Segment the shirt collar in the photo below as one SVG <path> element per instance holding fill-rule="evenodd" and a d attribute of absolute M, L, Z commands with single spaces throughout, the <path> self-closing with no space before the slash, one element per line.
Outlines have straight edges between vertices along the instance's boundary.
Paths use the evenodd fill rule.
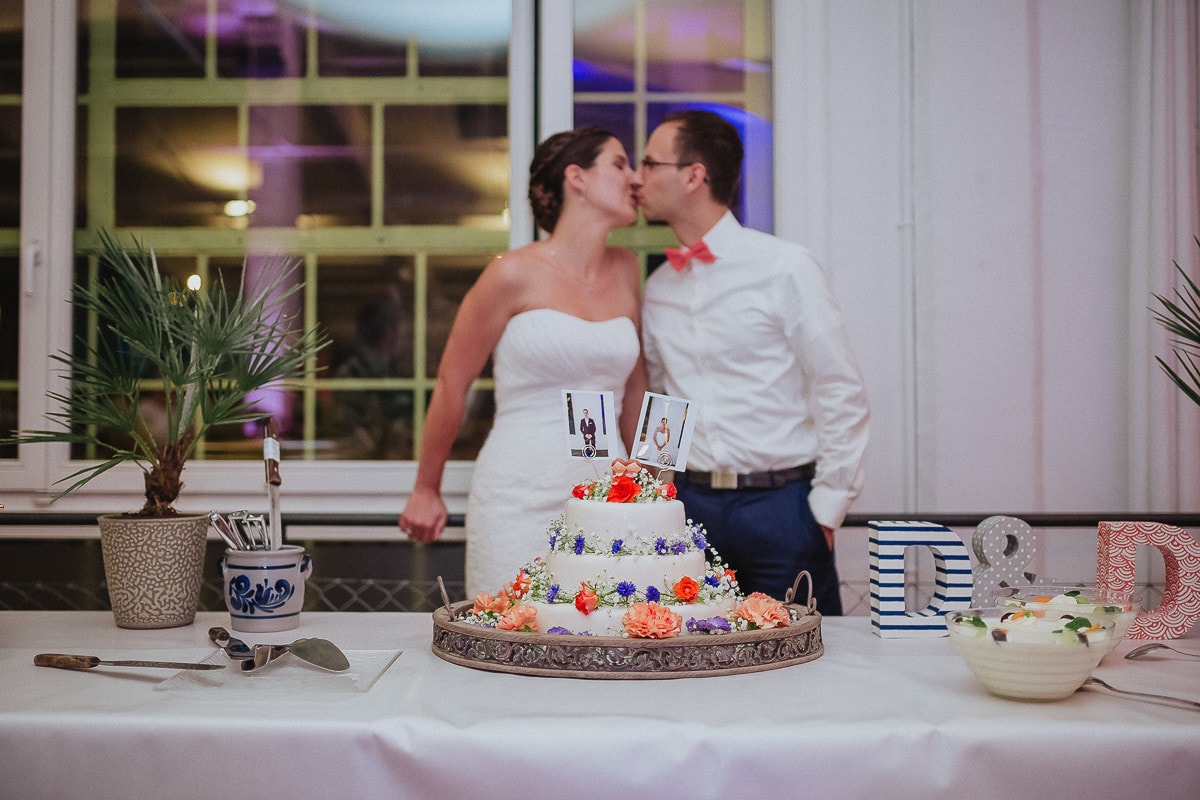
<path fill-rule="evenodd" d="M 742 227 L 731 210 L 727 210 L 723 216 L 701 237 L 715 257 L 719 259 L 730 255 L 734 250 L 733 242 Z"/>

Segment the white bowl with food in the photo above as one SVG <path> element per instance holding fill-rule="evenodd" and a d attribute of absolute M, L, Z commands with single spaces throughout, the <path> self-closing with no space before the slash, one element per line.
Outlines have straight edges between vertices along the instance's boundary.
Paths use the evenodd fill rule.
<path fill-rule="evenodd" d="M 1108 650 L 1116 622 L 1110 617 L 1089 617 L 1083 614 L 1062 616 L 1051 619 L 1036 616 L 1032 610 L 1003 606 L 976 608 L 946 613 L 946 623 L 951 639 L 973 675 L 989 692 L 1004 698 L 1033 701 L 1051 701 L 1067 698 L 1080 687 Z"/>

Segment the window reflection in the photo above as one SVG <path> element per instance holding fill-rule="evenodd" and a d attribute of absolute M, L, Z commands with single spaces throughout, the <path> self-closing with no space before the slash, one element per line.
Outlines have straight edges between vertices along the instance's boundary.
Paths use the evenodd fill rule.
<path fill-rule="evenodd" d="M 19 307 L 20 303 L 19 280 L 19 266 L 17 257 L 0 256 L 0 430 L 7 432 L 18 428 L 16 390 L 19 366 Z M 0 446 L 0 458 L 15 458 L 17 454 L 16 446 Z"/>
<path fill-rule="evenodd" d="M 333 339 L 333 345 L 322 354 L 321 389 L 315 438 L 329 443 L 328 457 L 347 459 L 413 459 L 414 397 L 412 386 L 415 341 L 414 322 L 414 265 L 411 257 L 375 258 L 323 257 L 319 269 L 318 319 Z"/>
<path fill-rule="evenodd" d="M 217 76 L 224 77 L 262 78 L 292 78 L 304 76 L 306 69 L 305 33 L 307 26 L 307 17 L 302 4 L 292 4 L 267 0 L 219 0 L 217 4 Z M 204 22 L 202 13 L 189 19 Z"/>
<path fill-rule="evenodd" d="M 490 389 L 474 388 L 467 393 L 463 420 L 451 449 L 450 458 L 454 460 L 472 460 L 476 458 L 491 427 L 495 412 L 495 403 L 494 394 Z"/>
<path fill-rule="evenodd" d="M 371 127 L 369 107 L 354 105 L 322 106 L 253 106 L 249 112 L 249 153 L 248 176 L 255 182 L 248 196 L 257 204 L 253 225 L 299 227 L 365 226 L 370 223 Z"/>
<path fill-rule="evenodd" d="M 506 242 L 509 180 L 506 77 L 511 4 L 500 0 L 168 0 L 79 0 L 78 237 L 81 250 L 93 243 L 95 227 L 134 228 L 169 271 L 202 273 L 209 291 L 220 291 L 219 274 L 235 292 L 246 251 L 249 280 L 264 270 L 272 247 L 305 260 L 306 291 L 288 300 L 296 320 L 316 321 L 336 342 L 317 358 L 318 370 L 286 388 L 274 387 L 254 399 L 281 424 L 281 444 L 299 458 L 412 459 L 436 366 L 460 300 L 490 256 Z M 491 421 L 492 402 L 486 379 L 473 397 L 455 457 L 473 457 Z M 202 445 L 198 458 L 253 458 L 257 431 L 235 427 L 214 431 Z M 75 330 L 86 334 L 89 321 L 76 319 Z M 95 15 L 114 8 L 116 20 Z"/>
<path fill-rule="evenodd" d="M 426 373 L 429 378 L 435 377 L 460 303 L 490 257 L 467 257 L 442 257 L 430 259 L 427 298 L 427 311 L 426 334 L 427 338 Z M 491 361 L 490 358 L 482 374 L 485 378 L 491 376 Z"/>
<path fill-rule="evenodd" d="M 118 78 L 165 78 L 204 77 L 205 0 L 117 0 L 115 73 Z"/>
<path fill-rule="evenodd" d="M 745 225 L 769 232 L 773 229 L 773 127 L 771 123 L 769 5 L 765 0 L 616 0 L 603 4 L 575 3 L 575 125 L 601 125 L 642 145 L 664 115 L 676 110 L 703 108 L 722 115 L 738 129 L 745 146 L 745 162 L 733 211 Z"/>
<path fill-rule="evenodd" d="M 116 109 L 115 197 L 115 224 L 129 227 L 182 226 L 216 227 L 229 225 L 223 213 L 224 203 L 244 186 L 248 178 L 246 161 L 237 148 L 237 112 L 235 108 L 189 107 L 122 107 Z"/>
<path fill-rule="evenodd" d="M 17 228 L 20 223 L 21 155 L 21 106 L 0 106 L 0 228 Z"/>
<path fill-rule="evenodd" d="M 323 77 L 400 77 L 407 74 L 407 42 L 397 41 L 366 39 L 354 31 L 348 31 L 329 23 L 319 29 L 317 34 L 318 74 Z"/>
<path fill-rule="evenodd" d="M 508 227 L 504 212 L 507 204 L 509 180 L 507 125 L 507 107 L 503 105 L 407 105 L 386 107 L 384 114 L 384 196 L 383 223 L 390 225 L 461 225 L 476 228 L 498 230 Z"/>
<path fill-rule="evenodd" d="M 20 94 L 22 90 L 23 0 L 0 0 L 0 94 Z"/>
<path fill-rule="evenodd" d="M 648 90 L 662 92 L 739 92 L 745 89 L 746 62 L 744 17 L 747 3 L 741 0 L 656 0 L 645 5 L 646 45 L 648 53 L 646 64 L 646 85 Z"/>

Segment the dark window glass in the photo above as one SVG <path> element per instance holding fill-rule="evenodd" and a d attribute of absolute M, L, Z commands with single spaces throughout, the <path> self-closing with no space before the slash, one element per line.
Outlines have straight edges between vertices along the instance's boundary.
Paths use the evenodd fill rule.
<path fill-rule="evenodd" d="M 159 108 L 124 107 L 116 109 L 115 202 L 117 226 L 171 227 L 182 226 L 221 227 L 229 224 L 223 212 L 225 202 L 235 196 L 247 179 L 247 164 L 237 147 L 237 109 L 197 107 Z"/>

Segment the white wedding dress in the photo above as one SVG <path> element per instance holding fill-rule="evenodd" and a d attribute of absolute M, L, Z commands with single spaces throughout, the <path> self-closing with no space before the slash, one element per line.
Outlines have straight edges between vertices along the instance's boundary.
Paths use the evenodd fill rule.
<path fill-rule="evenodd" d="M 493 353 L 496 411 L 493 426 L 475 463 L 467 510 L 466 590 L 469 600 L 482 591 L 492 595 L 514 580 L 521 565 L 548 552 L 548 525 L 562 513 L 573 486 L 608 470 L 610 458 L 593 461 L 569 456 L 562 390 L 613 391 L 615 399 L 614 409 L 605 409 L 610 447 L 617 445 L 611 457 L 625 456 L 617 424 L 625 382 L 636 364 L 640 346 L 635 324 L 625 316 L 594 323 L 553 309 L 535 309 L 518 314 L 509 321 Z"/>

